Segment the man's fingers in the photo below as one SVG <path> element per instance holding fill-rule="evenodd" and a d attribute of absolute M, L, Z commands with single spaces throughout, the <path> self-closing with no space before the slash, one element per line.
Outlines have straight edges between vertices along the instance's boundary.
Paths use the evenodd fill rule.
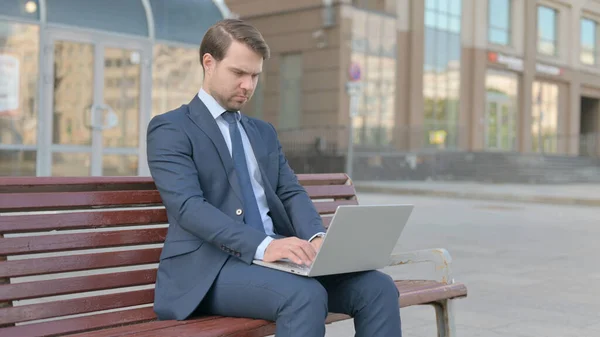
<path fill-rule="evenodd" d="M 301 262 L 299 264 L 311 265 L 312 260 L 301 247 L 293 245 L 289 247 L 289 252 L 290 252 L 299 258 L 300 258 Z"/>

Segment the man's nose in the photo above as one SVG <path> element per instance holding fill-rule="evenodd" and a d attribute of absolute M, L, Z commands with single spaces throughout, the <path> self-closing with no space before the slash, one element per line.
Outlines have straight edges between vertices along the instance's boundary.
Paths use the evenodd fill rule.
<path fill-rule="evenodd" d="M 244 76 L 243 80 L 242 78 L 241 88 L 248 91 L 252 89 L 253 85 L 253 81 L 251 76 Z"/>

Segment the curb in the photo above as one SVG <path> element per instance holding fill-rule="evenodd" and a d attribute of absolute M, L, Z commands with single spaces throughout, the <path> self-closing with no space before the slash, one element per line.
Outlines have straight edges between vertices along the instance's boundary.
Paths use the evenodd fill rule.
<path fill-rule="evenodd" d="M 571 205 L 595 207 L 600 207 L 600 199 L 592 199 L 565 197 L 555 197 L 536 195 L 521 195 L 499 194 L 469 192 L 451 191 L 443 191 L 427 189 L 420 189 L 396 187 L 372 186 L 355 183 L 355 188 L 357 192 L 381 193 L 389 194 L 408 195 L 429 196 L 449 198 L 454 198 L 512 202 L 535 203 L 557 205 Z"/>

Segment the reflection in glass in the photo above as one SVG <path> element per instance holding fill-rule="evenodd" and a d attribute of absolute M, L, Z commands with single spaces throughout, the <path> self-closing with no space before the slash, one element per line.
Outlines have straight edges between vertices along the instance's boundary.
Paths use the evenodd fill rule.
<path fill-rule="evenodd" d="M 493 150 L 512 151 L 516 149 L 516 123 L 518 107 L 518 76 L 511 72 L 496 71 L 489 69 L 486 75 L 486 102 L 487 107 L 484 130 L 486 141 L 486 149 Z"/>
<path fill-rule="evenodd" d="M 596 62 L 596 56 L 597 50 L 596 46 L 597 36 L 597 23 L 591 19 L 583 18 L 580 23 L 581 29 L 581 37 L 580 41 L 581 45 L 581 52 L 580 59 L 582 63 L 590 65 L 594 65 Z"/>
<path fill-rule="evenodd" d="M 424 122 L 423 137 L 426 147 L 446 148 L 458 146 L 458 125 L 460 86 L 460 66 L 461 50 L 460 27 L 461 15 L 460 11 L 461 5 L 461 0 L 450 0 L 445 2 L 440 2 L 437 6 L 433 5 L 426 6 L 425 16 L 426 20 L 425 25 L 423 97 L 424 95 Z M 432 0 L 426 0 L 426 2 L 437 3 Z"/>
<path fill-rule="evenodd" d="M 511 25 L 511 0 L 489 0 L 488 17 L 489 24 L 488 31 L 488 38 L 491 43 L 502 45 L 507 45 L 510 43 Z"/>
<path fill-rule="evenodd" d="M 0 150 L 0 176 L 36 176 L 36 156 L 37 154 L 35 150 Z"/>
<path fill-rule="evenodd" d="M 559 96 L 558 85 L 550 82 L 534 81 L 532 89 L 532 122 L 531 126 L 532 142 L 532 151 L 537 152 L 553 153 L 557 151 L 558 113 Z"/>
<path fill-rule="evenodd" d="M 133 176 L 137 175 L 138 169 L 138 159 L 137 155 L 103 155 L 103 176 Z"/>
<path fill-rule="evenodd" d="M 91 157 L 89 153 L 76 153 L 56 152 L 52 154 L 52 176 L 88 176 L 91 174 L 90 167 Z"/>
<path fill-rule="evenodd" d="M 90 44 L 65 41 L 56 41 L 54 45 L 54 71 L 53 114 L 53 129 L 52 138 L 54 144 L 69 145 L 91 145 L 90 117 L 93 100 L 94 76 L 94 46 Z"/>
<path fill-rule="evenodd" d="M 105 53 L 104 86 L 104 102 L 111 107 L 116 115 L 116 126 L 103 131 L 103 147 L 137 147 L 139 134 L 139 117 L 141 54 L 137 51 L 113 48 L 106 48 Z M 104 114 L 105 120 L 110 115 Z M 105 125 L 110 121 L 106 120 Z"/>
<path fill-rule="evenodd" d="M 537 27 L 538 45 L 538 51 L 543 54 L 554 56 L 557 54 L 557 38 L 556 34 L 557 22 L 557 12 L 555 9 L 544 6 L 538 6 L 538 23 Z"/>
<path fill-rule="evenodd" d="M 0 21 L 0 144 L 25 145 L 35 145 L 37 141 L 37 103 L 39 48 L 39 27 L 35 25 L 30 25 Z"/>
<path fill-rule="evenodd" d="M 152 75 L 153 79 L 152 100 L 152 116 L 158 115 L 179 107 L 180 105 L 189 103 L 196 93 L 197 94 L 202 84 L 203 76 L 203 71 L 199 59 L 197 48 L 188 48 L 163 45 L 155 45 L 153 53 L 153 68 Z"/>

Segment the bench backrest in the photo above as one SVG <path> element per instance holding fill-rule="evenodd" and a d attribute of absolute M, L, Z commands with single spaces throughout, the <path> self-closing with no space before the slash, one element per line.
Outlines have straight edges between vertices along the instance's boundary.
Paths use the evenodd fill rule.
<path fill-rule="evenodd" d="M 152 311 L 153 293 L 157 263 L 167 231 L 167 217 L 158 192 L 151 178 L 143 177 L 82 177 L 78 178 L 48 177 L 13 178 L 0 178 L 0 326 L 11 326 L 17 323 L 60 318 L 62 320 L 42 324 L 47 329 L 55 331 L 81 331 L 83 325 L 97 328 L 114 324 L 155 319 Z M 357 204 L 355 190 L 346 174 L 306 174 L 297 176 L 314 202 L 326 225 L 338 205 Z M 128 310 L 127 314 L 107 313 L 85 320 L 77 316 L 131 307 L 138 310 Z"/>

